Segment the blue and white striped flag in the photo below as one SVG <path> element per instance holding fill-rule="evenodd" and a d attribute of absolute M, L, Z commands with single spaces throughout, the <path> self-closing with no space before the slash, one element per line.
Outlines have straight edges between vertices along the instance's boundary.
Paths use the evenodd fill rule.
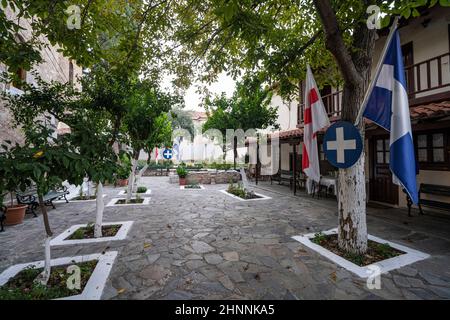
<path fill-rule="evenodd" d="M 180 147 L 180 139 L 181 138 L 177 137 L 173 146 L 173 149 L 175 153 L 177 161 L 180 161 L 181 160 Z"/>
<path fill-rule="evenodd" d="M 406 81 L 399 35 L 397 30 L 395 30 L 386 53 L 381 69 L 378 76 L 374 87 L 370 95 L 366 108 L 364 112 L 364 116 L 390 132 L 390 168 L 393 174 L 393 181 L 404 188 L 410 197 L 414 204 L 418 204 L 418 196 L 416 180 L 416 163 L 410 117 Z"/>

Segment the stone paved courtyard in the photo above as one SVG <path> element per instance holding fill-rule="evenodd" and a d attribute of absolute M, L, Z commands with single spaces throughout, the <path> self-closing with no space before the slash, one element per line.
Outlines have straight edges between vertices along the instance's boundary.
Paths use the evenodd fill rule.
<path fill-rule="evenodd" d="M 102 299 L 435 299 L 450 298 L 450 218 L 436 216 L 408 217 L 405 210 L 368 208 L 368 221 L 369 233 L 430 254 L 431 258 L 383 275 L 380 290 L 369 290 L 361 279 L 293 240 L 292 236 L 335 228 L 337 222 L 336 201 L 331 199 L 313 199 L 307 195 L 292 196 L 287 187 L 263 183 L 255 190 L 274 199 L 262 201 L 241 202 L 220 192 L 227 185 L 206 185 L 206 190 L 180 190 L 177 184 L 169 184 L 168 177 L 152 177 L 142 179 L 142 184 L 152 189 L 150 206 L 105 207 L 104 222 L 134 220 L 134 224 L 126 240 L 93 244 L 56 247 L 52 250 L 53 258 L 115 250 L 119 251 Z M 7 228 L 0 235 L 0 272 L 13 264 L 43 259 L 44 228 L 41 215 L 37 218 L 27 217 L 22 225 Z M 57 209 L 48 211 L 55 236 L 74 224 L 94 222 L 95 202 L 81 203 L 57 203 Z M 123 189 L 107 187 L 106 203 Z"/>

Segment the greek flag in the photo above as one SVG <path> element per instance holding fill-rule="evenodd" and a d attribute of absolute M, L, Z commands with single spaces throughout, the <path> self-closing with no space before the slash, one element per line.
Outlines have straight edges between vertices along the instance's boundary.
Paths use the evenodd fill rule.
<path fill-rule="evenodd" d="M 178 139 L 177 137 L 173 146 L 173 149 L 175 153 L 177 161 L 180 161 L 181 160 L 180 147 L 180 139 L 178 136 Z"/>
<path fill-rule="evenodd" d="M 399 35 L 397 30 L 395 30 L 387 49 L 379 75 L 372 81 L 376 81 L 374 88 L 370 95 L 366 108 L 364 112 L 364 116 L 390 132 L 390 168 L 393 174 L 393 182 L 403 187 L 410 197 L 414 204 L 418 204 L 418 195 L 416 181 L 416 163 L 410 118 L 406 81 Z"/>

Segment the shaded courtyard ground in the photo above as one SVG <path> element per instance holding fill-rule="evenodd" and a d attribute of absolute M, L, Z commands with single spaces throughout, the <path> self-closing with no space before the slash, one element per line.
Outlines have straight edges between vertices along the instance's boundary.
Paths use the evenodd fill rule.
<path fill-rule="evenodd" d="M 220 192 L 227 185 L 205 185 L 206 190 L 180 190 L 178 185 L 170 184 L 168 177 L 143 178 L 141 182 L 152 190 L 150 206 L 105 207 L 104 222 L 133 220 L 134 224 L 126 240 L 52 248 L 52 258 L 97 253 L 107 250 L 115 250 L 119 252 L 103 294 L 103 299 L 435 299 L 450 298 L 450 216 L 416 216 L 409 218 L 405 209 L 368 208 L 367 222 L 370 234 L 428 253 L 430 258 L 381 276 L 381 290 L 368 290 L 366 281 L 338 266 L 294 240 L 292 236 L 322 231 L 337 227 L 337 202 L 332 199 L 314 199 L 304 194 L 293 196 L 287 187 L 262 183 L 254 190 L 273 198 L 269 200 L 242 202 Z M 41 215 L 37 218 L 28 217 L 22 225 L 7 228 L 0 235 L 0 272 L 13 264 L 42 260 L 44 231 Z M 95 218 L 95 202 L 77 203 L 56 203 L 57 209 L 48 211 L 55 237 L 74 224 L 93 222 Z M 124 188 L 106 187 L 105 204 Z"/>

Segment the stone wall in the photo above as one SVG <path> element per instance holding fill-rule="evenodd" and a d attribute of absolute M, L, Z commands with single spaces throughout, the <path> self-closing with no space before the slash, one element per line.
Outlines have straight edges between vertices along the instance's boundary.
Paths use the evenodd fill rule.
<path fill-rule="evenodd" d="M 227 184 L 231 182 L 235 183 L 241 180 L 240 173 L 231 170 L 229 171 L 209 171 L 189 172 L 189 173 L 186 179 L 187 184 Z M 171 173 L 169 177 L 170 179 L 170 183 L 178 183 L 179 181 L 178 177 L 175 173 Z"/>
<path fill-rule="evenodd" d="M 41 51 L 41 55 L 43 59 L 42 63 L 33 66 L 32 70 L 26 72 L 26 82 L 32 84 L 37 82 L 32 73 L 34 70 L 44 81 L 57 81 L 63 83 L 69 82 L 69 66 L 71 61 L 60 53 L 57 46 L 51 46 L 46 38 L 41 36 L 40 39 L 47 44 Z M 23 143 L 23 136 L 20 130 L 13 128 L 11 121 L 11 115 L 9 111 L 5 106 L 4 101 L 0 100 L 0 141 L 9 140 L 20 143 Z M 21 18 L 21 26 L 23 29 L 17 33 L 25 40 L 32 38 L 32 30 L 29 22 L 25 19 Z M 82 68 L 72 61 L 73 67 L 73 78 L 75 87 L 80 88 L 80 85 L 77 81 L 77 77 L 82 75 Z M 0 83 L 0 90 L 18 94 L 22 92 L 21 90 L 13 87 L 12 84 Z M 17 19 L 14 12 L 8 7 L 5 11 L 9 20 Z M 5 65 L 0 64 L 0 73 L 8 70 Z M 56 128 L 57 124 L 53 118 L 51 122 L 52 127 Z"/>

